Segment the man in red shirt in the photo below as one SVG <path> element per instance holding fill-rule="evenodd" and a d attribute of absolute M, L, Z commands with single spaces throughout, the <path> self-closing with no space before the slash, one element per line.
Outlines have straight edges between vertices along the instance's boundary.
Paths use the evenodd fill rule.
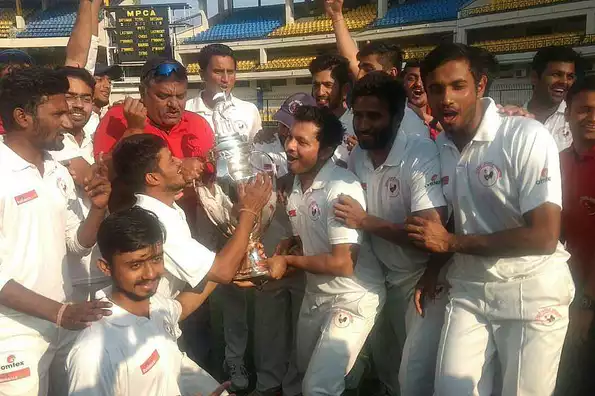
<path fill-rule="evenodd" d="M 568 250 L 572 255 L 569 262 L 576 286 L 576 292 L 570 316 L 570 323 L 558 380 L 557 394 L 566 396 L 590 394 L 595 387 L 595 382 L 591 371 L 595 364 L 595 267 L 595 94 L 595 76 L 591 76 L 574 84 L 567 95 L 566 117 L 573 137 L 573 145 L 560 153 L 563 189 L 562 234 L 566 241 Z"/>
<path fill-rule="evenodd" d="M 148 133 L 158 135 L 166 141 L 173 155 L 180 158 L 204 157 L 213 146 L 214 140 L 213 132 L 205 119 L 198 115 L 184 110 L 187 97 L 187 90 L 188 80 L 186 70 L 178 61 L 162 58 L 154 58 L 147 61 L 141 71 L 140 100 L 130 98 L 126 98 L 124 104 L 112 107 L 102 119 L 95 134 L 94 153 L 96 157 L 101 153 L 108 154 L 121 138 L 128 135 L 138 133 Z"/>

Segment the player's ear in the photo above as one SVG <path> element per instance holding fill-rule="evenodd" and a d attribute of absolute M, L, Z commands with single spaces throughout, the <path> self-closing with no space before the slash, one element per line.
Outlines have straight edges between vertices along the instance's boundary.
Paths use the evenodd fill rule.
<path fill-rule="evenodd" d="M 107 261 L 102 258 L 99 258 L 96 264 L 100 271 L 107 276 L 111 277 L 111 267 Z"/>

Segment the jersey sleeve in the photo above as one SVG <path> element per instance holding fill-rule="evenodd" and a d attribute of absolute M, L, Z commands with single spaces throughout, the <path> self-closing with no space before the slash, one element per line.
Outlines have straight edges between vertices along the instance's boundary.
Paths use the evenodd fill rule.
<path fill-rule="evenodd" d="M 412 213 L 428 209 L 447 206 L 442 190 L 442 181 L 440 161 L 438 150 L 435 144 L 431 141 L 427 140 L 422 142 L 418 146 L 416 151 L 420 155 L 414 155 L 415 158 L 410 169 L 410 209 Z"/>
<path fill-rule="evenodd" d="M 534 130 L 518 138 L 523 140 L 513 148 L 514 179 L 518 183 L 519 207 L 523 215 L 546 203 L 552 203 L 562 208 L 562 193 L 559 155 L 557 145 L 547 129 L 536 122 L 531 122 L 529 127 Z"/>
<path fill-rule="evenodd" d="M 333 185 L 329 190 L 326 209 L 327 217 L 327 229 L 330 245 L 343 244 L 361 244 L 362 231 L 349 228 L 338 220 L 334 215 L 334 206 L 337 201 L 340 194 L 348 195 L 360 203 L 364 210 L 366 210 L 366 205 L 364 192 L 359 182 L 355 181 L 349 182 L 340 182 Z"/>
<path fill-rule="evenodd" d="M 78 239 L 78 230 L 83 223 L 85 218 L 82 206 L 76 192 L 76 188 L 71 176 L 65 168 L 62 168 L 67 192 L 67 206 L 66 229 L 66 244 L 68 252 L 78 255 L 83 256 L 90 252 L 91 248 L 88 248 L 81 245 Z"/>
<path fill-rule="evenodd" d="M 172 233 L 171 238 L 169 235 L 164 245 L 164 251 L 166 258 L 165 262 L 168 270 L 175 277 L 182 280 L 195 287 L 204 279 L 210 270 L 214 262 L 216 254 L 205 247 L 197 241 L 190 237 L 179 237 Z"/>
<path fill-rule="evenodd" d="M 127 128 L 127 124 L 123 114 L 123 108 L 120 106 L 115 106 L 109 110 L 101 120 L 96 130 L 94 137 L 94 142 L 93 153 L 96 160 L 97 160 L 100 153 L 110 153 L 116 143 L 120 140 Z"/>
<path fill-rule="evenodd" d="M 109 350 L 105 348 L 103 340 L 97 340 L 93 342 L 89 340 L 83 343 L 78 343 L 73 347 L 68 356 L 66 364 L 66 368 L 69 382 L 69 396 L 111 396 L 120 394 L 117 368 L 119 360 L 112 357 Z"/>
<path fill-rule="evenodd" d="M 87 62 L 85 66 L 85 69 L 92 75 L 94 74 L 97 57 L 98 52 L 99 40 L 98 36 L 92 35 L 88 54 Z"/>

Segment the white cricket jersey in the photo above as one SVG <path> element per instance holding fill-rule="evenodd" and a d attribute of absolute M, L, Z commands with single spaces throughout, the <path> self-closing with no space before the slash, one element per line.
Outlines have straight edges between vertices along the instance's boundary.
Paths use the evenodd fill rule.
<path fill-rule="evenodd" d="M 347 141 L 349 136 L 355 136 L 353 125 L 353 115 L 352 110 L 348 108 L 339 119 L 345 129 L 345 131 L 342 142 L 336 149 L 333 156 L 333 160 L 339 160 L 347 163 L 350 153 L 347 147 Z"/>
<path fill-rule="evenodd" d="M 525 117 L 513 117 L 501 115 L 492 99 L 483 98 L 484 117 L 474 137 L 461 154 L 444 132 L 438 136 L 436 142 L 439 148 L 443 179 L 443 189 L 446 199 L 452 207 L 457 234 L 489 234 L 526 225 L 523 215 L 547 202 L 561 207 L 561 182 L 558 150 L 552 137 L 541 123 Z M 478 282 L 505 280 L 542 272 L 550 265 L 564 265 L 569 256 L 559 242 L 556 252 L 551 255 L 538 255 L 508 258 L 490 257 L 474 255 L 455 254 L 448 277 Z"/>
<path fill-rule="evenodd" d="M 231 95 L 231 100 L 234 106 L 232 114 L 236 129 L 240 131 L 251 143 L 254 137 L 262 128 L 262 124 L 260 114 L 256 106 L 249 102 L 237 98 Z M 206 119 L 210 126 L 215 131 L 213 120 L 213 110 L 206 105 L 202 97 L 204 91 L 200 91 L 198 95 L 194 98 L 190 99 L 186 102 L 186 110 L 196 113 Z"/>
<path fill-rule="evenodd" d="M 275 134 L 274 139 L 270 142 L 254 143 L 254 150 L 263 152 L 270 156 L 274 163 L 275 163 L 277 176 L 278 178 L 283 176 L 288 173 L 287 162 L 287 157 L 284 148 L 279 139 L 277 134 Z"/>
<path fill-rule="evenodd" d="M 152 197 L 142 194 L 136 194 L 136 205 L 154 213 L 162 224 L 166 233 L 166 238 L 164 244 L 164 264 L 167 272 L 160 281 L 157 291 L 168 297 L 175 297 L 182 291 L 187 283 L 192 287 L 196 287 L 207 275 L 215 259 L 215 253 L 205 247 L 193 238 L 183 210 L 175 203 L 171 207 Z"/>
<path fill-rule="evenodd" d="M 73 285 L 88 284 L 102 281 L 108 278 L 99 269 L 96 264 L 99 257 L 101 257 L 98 247 L 96 245 L 89 253 L 81 257 L 79 254 L 74 254 L 70 253 L 67 258 L 71 280 Z M 80 147 L 73 135 L 66 133 L 64 136 L 64 148 L 59 151 L 49 151 L 50 154 L 56 161 L 61 162 L 79 157 L 83 158 L 88 164 L 92 165 L 95 163 L 93 155 L 93 141 L 94 129 L 91 134 L 87 129 L 87 125 L 89 125 L 90 120 L 84 128 L 84 137 Z M 84 218 L 86 218 L 91 208 L 91 203 L 85 193 L 76 187 L 77 198 L 82 209 Z"/>
<path fill-rule="evenodd" d="M 562 101 L 556 111 L 545 120 L 544 125 L 553 137 L 559 152 L 560 152 L 571 146 L 573 140 L 569 125 L 566 121 L 565 117 L 565 113 L 567 105 L 565 101 Z M 523 105 L 524 110 L 528 108 L 528 102 Z"/>
<path fill-rule="evenodd" d="M 303 193 L 299 179 L 296 175 L 292 192 L 288 200 L 287 211 L 292 225 L 293 233 L 301 238 L 303 246 L 303 252 L 305 256 L 312 256 L 332 253 L 332 245 L 343 244 L 355 244 L 360 245 L 359 255 L 352 277 L 344 277 L 307 273 L 307 283 L 306 290 L 311 293 L 335 294 L 366 291 L 384 284 L 384 275 L 378 261 L 372 252 L 369 242 L 361 231 L 348 228 L 335 218 L 333 205 L 337 202 L 339 194 L 349 195 L 360 203 L 365 210 L 366 206 L 364 192 L 356 176 L 351 172 L 337 165 L 330 159 L 320 170 L 310 188 Z"/>
<path fill-rule="evenodd" d="M 430 138 L 430 134 L 428 126 L 424 123 L 416 113 L 406 104 L 405 106 L 404 113 L 399 129 L 402 132 L 407 135 L 416 135 L 421 136 L 426 138 Z"/>
<path fill-rule="evenodd" d="M 66 364 L 69 380 L 69 395 L 84 396 L 134 396 L 138 395 L 165 396 L 177 396 L 182 395 L 178 383 L 183 356 L 177 345 L 177 340 L 181 333 L 178 324 L 182 310 L 180 302 L 157 293 L 150 300 L 150 318 L 135 315 L 113 303 L 111 310 L 113 315 L 104 317 L 81 332 L 69 353 Z M 97 292 L 96 297 L 108 302 L 109 288 Z"/>
<path fill-rule="evenodd" d="M 348 166 L 359 178 L 366 193 L 367 210 L 369 214 L 397 224 L 404 224 L 407 217 L 416 212 L 428 209 L 447 206 L 441 187 L 441 174 L 438 150 L 434 142 L 428 138 L 405 134 L 401 128 L 395 138 L 390 152 L 384 163 L 375 169 L 366 150 L 362 150 L 359 146 L 352 152 Z M 373 251 L 383 264 L 389 269 L 406 275 L 418 273 L 425 268 L 429 254 L 415 248 L 398 245 L 375 235 L 371 235 Z"/>
<path fill-rule="evenodd" d="M 19 156 L 4 144 L 0 143 L 0 233 L 0 290 L 10 280 L 14 280 L 25 287 L 45 297 L 61 302 L 72 291 L 66 257 L 67 251 L 79 254 L 86 254 L 89 250 L 80 245 L 77 234 L 78 229 L 83 219 L 82 209 L 76 195 L 74 183 L 67 169 L 51 158 L 50 154 L 45 153 L 43 177 L 36 167 Z M 21 314 L 0 304 L 0 328 L 7 329 L 10 325 L 2 319 L 8 317 L 15 318 L 15 326 Z"/>

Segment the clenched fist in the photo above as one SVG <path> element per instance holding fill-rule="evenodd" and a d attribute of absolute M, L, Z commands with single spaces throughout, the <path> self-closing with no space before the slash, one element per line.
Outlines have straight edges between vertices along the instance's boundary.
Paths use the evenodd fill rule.
<path fill-rule="evenodd" d="M 123 105 L 124 109 L 124 115 L 127 121 L 128 129 L 133 129 L 144 130 L 145 123 L 147 116 L 147 110 L 143 103 L 139 99 L 135 99 L 131 97 L 126 97 Z"/>

